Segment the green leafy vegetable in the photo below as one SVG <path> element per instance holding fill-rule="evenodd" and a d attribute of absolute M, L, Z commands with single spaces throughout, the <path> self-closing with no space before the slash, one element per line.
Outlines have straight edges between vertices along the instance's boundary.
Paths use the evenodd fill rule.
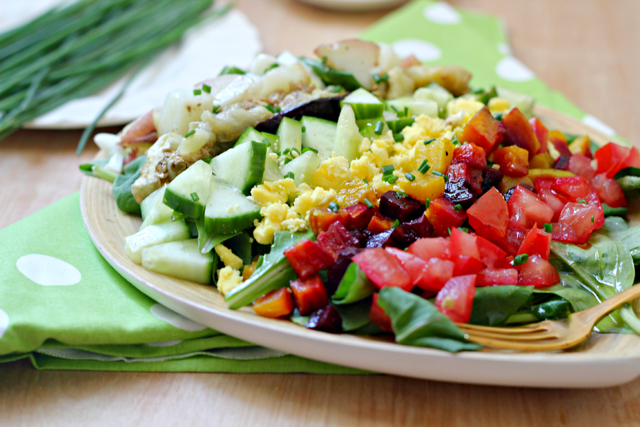
<path fill-rule="evenodd" d="M 140 176 L 140 172 L 146 161 L 146 156 L 141 156 L 125 166 L 123 174 L 117 176 L 113 184 L 112 191 L 119 209 L 124 212 L 129 213 L 140 213 L 140 206 L 136 201 L 131 191 L 131 186 Z"/>
<path fill-rule="evenodd" d="M 480 287 L 476 289 L 471 316 L 469 323 L 473 324 L 491 326 L 497 326 L 505 324 L 507 319 L 518 312 L 524 307 L 530 307 L 530 301 L 533 291 L 533 287 L 529 286 L 503 285 L 505 286 L 496 286 Z"/>
<path fill-rule="evenodd" d="M 627 176 L 631 176 L 640 177 L 640 168 L 631 166 L 620 170 L 614 177 L 614 179 L 619 179 Z"/>
<path fill-rule="evenodd" d="M 538 320 L 555 320 L 565 318 L 570 314 L 570 304 L 567 300 L 560 298 L 554 298 L 549 301 L 532 306 L 531 310 Z"/>
<path fill-rule="evenodd" d="M 374 293 L 375 289 L 366 276 L 356 263 L 351 263 L 347 269 L 336 291 L 332 297 L 333 303 L 338 305 L 343 304 L 350 304 L 361 300 L 368 297 Z"/>
<path fill-rule="evenodd" d="M 354 91 L 362 86 L 360 84 L 357 80 L 351 73 L 334 69 L 319 61 L 314 60 L 304 57 L 300 57 L 301 61 L 312 68 L 314 72 L 318 75 L 323 82 L 328 85 L 336 85 L 340 86 L 348 91 Z"/>
<path fill-rule="evenodd" d="M 615 241 L 623 242 L 627 247 L 635 265 L 640 265 L 640 226 L 630 227 L 627 224 L 622 218 L 610 217 L 605 220 L 605 227 L 603 233 L 605 234 L 611 239 Z"/>
<path fill-rule="evenodd" d="M 425 299 L 395 287 L 385 287 L 379 291 L 378 304 L 390 318 L 395 335 L 396 342 L 406 345 L 429 347 L 455 352 L 466 350 L 479 350 L 483 346 L 468 341 L 465 334 L 446 316 L 440 312 L 434 305 Z"/>
<path fill-rule="evenodd" d="M 305 316 L 301 315 L 298 309 L 296 307 L 290 316 L 290 320 L 294 323 L 301 326 L 306 327 L 307 324 L 310 316 Z"/>
<path fill-rule="evenodd" d="M 82 164 L 79 166 L 79 170 L 87 175 L 95 177 L 99 177 L 94 173 L 94 168 L 98 166 L 104 168 L 110 160 L 107 158 L 105 159 L 95 160 L 88 163 Z"/>
<path fill-rule="evenodd" d="M 605 203 L 602 203 L 602 207 L 603 213 L 605 217 L 627 215 L 628 213 L 628 209 L 624 207 L 614 208 L 611 207 Z"/>
<path fill-rule="evenodd" d="M 237 234 L 229 239 L 225 244 L 235 255 L 242 259 L 244 265 L 249 265 L 252 261 L 252 246 L 251 237 L 245 232 L 237 233 Z"/>
<path fill-rule="evenodd" d="M 240 232 L 233 234 L 226 235 L 218 234 L 217 235 L 209 234 L 204 226 L 204 219 L 196 219 L 196 223 L 198 234 L 198 241 L 200 252 L 203 254 L 205 254 L 212 251 L 214 247 L 240 234 Z"/>
<path fill-rule="evenodd" d="M 359 329 L 370 323 L 369 315 L 371 307 L 372 298 L 370 297 L 352 304 L 338 305 L 334 306 L 338 311 L 342 319 L 342 325 L 343 331 L 348 332 Z"/>

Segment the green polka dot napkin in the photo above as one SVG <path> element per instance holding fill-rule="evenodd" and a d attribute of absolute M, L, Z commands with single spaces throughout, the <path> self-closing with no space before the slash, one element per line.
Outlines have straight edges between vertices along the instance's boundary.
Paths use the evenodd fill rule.
<path fill-rule="evenodd" d="M 194 322 L 166 308 L 139 292 L 109 266 L 92 244 L 81 219 L 78 192 L 29 217 L 0 231 L 0 363 L 28 357 L 39 369 L 69 369 L 159 371 L 356 373 L 360 371 L 300 358 L 257 346 L 222 334 Z M 474 73 L 473 86 L 497 85 L 533 95 L 541 103 L 574 116 L 607 134 L 614 135 L 612 129 L 573 106 L 560 94 L 550 90 L 523 64 L 511 55 L 501 21 L 493 17 L 457 10 L 445 3 L 417 0 L 390 14 L 362 34 L 362 38 L 391 44 L 400 55 L 414 54 L 424 62 L 436 64 L 460 64 Z"/>

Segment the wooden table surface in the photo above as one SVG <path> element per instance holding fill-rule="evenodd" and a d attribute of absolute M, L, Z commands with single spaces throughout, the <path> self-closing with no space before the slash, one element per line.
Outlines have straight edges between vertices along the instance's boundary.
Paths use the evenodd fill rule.
<path fill-rule="evenodd" d="M 405 426 L 426 425 L 469 426 L 623 426 L 640 425 L 640 379 L 616 388 L 596 390 L 548 390 L 460 385 L 384 376 L 326 376 L 295 374 L 277 375 L 195 374 L 35 371 L 26 361 L 0 365 L 0 425 L 57 426 L 113 425 L 124 426 L 160 425 L 293 426 Z M 454 0 L 453 5 L 502 16 L 508 29 L 514 54 L 545 81 L 584 110 L 606 122 L 633 143 L 640 141 L 640 103 L 635 98 L 640 92 L 640 3 L 636 0 L 482 0 Z M 0 228 L 7 226 L 79 189 L 81 176 L 76 167 L 97 153 L 92 146 L 79 158 L 73 155 L 80 131 L 20 131 L 0 144 Z M 286 48 L 297 54 L 308 54 L 318 43 L 354 36 L 381 17 L 385 12 L 357 13 L 327 12 L 288 0 L 236 0 L 237 5 L 261 31 L 266 53 L 276 53 Z"/>

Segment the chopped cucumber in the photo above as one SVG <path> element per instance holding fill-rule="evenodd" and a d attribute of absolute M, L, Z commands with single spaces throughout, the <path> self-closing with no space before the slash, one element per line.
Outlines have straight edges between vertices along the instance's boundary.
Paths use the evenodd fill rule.
<path fill-rule="evenodd" d="M 152 224 L 157 224 L 170 220 L 173 210 L 163 203 L 163 201 L 166 185 L 156 190 L 141 203 L 141 209 L 143 218 L 143 222 L 139 230 L 141 230 Z"/>
<path fill-rule="evenodd" d="M 413 95 L 414 99 L 420 101 L 428 100 L 432 100 L 436 102 L 438 106 L 439 111 L 445 111 L 447 106 L 448 102 L 452 100 L 453 96 L 445 89 L 436 83 L 431 83 L 429 86 L 417 89 Z"/>
<path fill-rule="evenodd" d="M 417 100 L 412 97 L 402 97 L 392 100 L 386 101 L 386 105 L 388 109 L 396 111 L 404 111 L 406 106 L 408 109 L 408 116 L 418 116 L 422 114 L 435 118 L 438 118 L 438 105 L 436 101 L 428 99 L 421 100 Z"/>
<path fill-rule="evenodd" d="M 351 105 L 356 119 L 369 119 L 378 117 L 382 115 L 384 108 L 384 104 L 375 96 L 363 88 L 360 88 L 350 94 L 341 101 L 340 105 L 344 108 L 344 105 Z"/>
<path fill-rule="evenodd" d="M 213 263 L 213 253 L 201 254 L 199 250 L 197 239 L 191 239 L 160 244 L 146 248 L 142 250 L 142 266 L 148 270 L 182 279 L 205 284 L 209 284 L 211 280 Z"/>
<path fill-rule="evenodd" d="M 265 167 L 262 182 L 268 181 L 272 182 L 283 178 L 283 176 L 279 169 L 277 161 L 271 158 L 268 154 L 265 161 Z"/>
<path fill-rule="evenodd" d="M 260 132 L 262 136 L 262 142 L 268 141 L 270 145 L 270 149 L 273 151 L 280 151 L 280 138 L 276 135 L 270 133 L 264 132 Z"/>
<path fill-rule="evenodd" d="M 242 134 L 238 139 L 234 146 L 234 147 L 248 142 L 253 141 L 262 142 L 264 137 L 261 132 L 257 131 L 252 127 L 248 127 Z"/>
<path fill-rule="evenodd" d="M 184 220 L 180 221 L 170 221 L 155 225 L 151 225 L 136 233 L 125 238 L 125 251 L 128 257 L 136 264 L 141 264 L 142 260 L 142 250 L 155 245 L 180 240 L 185 240 L 191 238 L 189 228 Z"/>
<path fill-rule="evenodd" d="M 284 116 L 277 130 L 277 135 L 280 139 L 279 151 L 296 149 L 300 152 L 302 148 L 302 123 L 293 119 Z"/>
<path fill-rule="evenodd" d="M 267 154 L 267 145 L 261 142 L 251 141 L 237 146 L 213 158 L 211 162 L 211 169 L 217 177 L 248 195 L 253 186 L 262 182 Z"/>
<path fill-rule="evenodd" d="M 307 116 L 303 116 L 301 122 L 305 129 L 302 139 L 302 147 L 307 147 L 315 149 L 322 160 L 332 157 L 336 134 L 337 124 L 334 122 L 318 118 Z"/>
<path fill-rule="evenodd" d="M 281 171 L 283 176 L 289 173 L 294 173 L 294 181 L 297 186 L 304 183 L 311 185 L 315 171 L 319 167 L 322 160 L 320 158 L 314 151 L 307 151 L 282 167 Z"/>
<path fill-rule="evenodd" d="M 511 103 L 511 107 L 516 107 L 528 118 L 533 117 L 533 110 L 535 103 L 535 99 L 528 95 L 510 90 L 502 87 L 497 87 L 496 89 L 499 98 L 502 98 L 507 100 Z"/>
<path fill-rule="evenodd" d="M 356 122 L 356 118 L 352 105 L 347 104 L 342 107 L 337 124 L 337 127 L 333 151 L 335 152 L 336 156 L 344 156 L 348 161 L 352 161 L 358 157 L 358 149 L 359 145 L 362 140 L 362 136 L 359 132 Z M 356 105 L 363 105 L 361 104 L 354 104 L 353 107 Z"/>
<path fill-rule="evenodd" d="M 200 218 L 204 211 L 206 202 L 209 197 L 210 184 L 212 175 L 210 165 L 203 161 L 199 160 L 175 178 L 166 188 L 163 199 L 164 204 L 187 217 L 194 218 Z"/>
<path fill-rule="evenodd" d="M 159 199 L 161 200 L 164 192 L 164 187 L 156 190 L 144 199 L 140 205 L 141 214 L 143 221 L 147 218 L 148 214 Z"/>
<path fill-rule="evenodd" d="M 390 130 L 394 133 L 400 133 L 405 127 L 409 127 L 413 124 L 415 120 L 412 118 L 400 118 L 402 119 L 392 120 L 386 122 Z"/>
<path fill-rule="evenodd" d="M 253 221 L 260 218 L 260 207 L 246 198 L 242 193 L 235 188 L 227 184 L 222 180 L 214 176 L 211 181 L 210 196 L 206 206 L 204 222 L 205 228 L 207 232 L 214 235 L 219 234 L 233 234 L 243 230 L 253 225 Z"/>

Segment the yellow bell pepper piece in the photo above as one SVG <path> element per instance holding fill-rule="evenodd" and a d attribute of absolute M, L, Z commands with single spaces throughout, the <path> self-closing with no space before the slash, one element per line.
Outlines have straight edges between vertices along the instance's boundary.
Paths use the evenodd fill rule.
<path fill-rule="evenodd" d="M 533 181 L 537 178 L 547 178 L 566 177 L 570 177 L 575 175 L 573 173 L 565 170 L 555 169 L 544 169 L 541 168 L 537 169 L 529 169 L 528 177 Z"/>

